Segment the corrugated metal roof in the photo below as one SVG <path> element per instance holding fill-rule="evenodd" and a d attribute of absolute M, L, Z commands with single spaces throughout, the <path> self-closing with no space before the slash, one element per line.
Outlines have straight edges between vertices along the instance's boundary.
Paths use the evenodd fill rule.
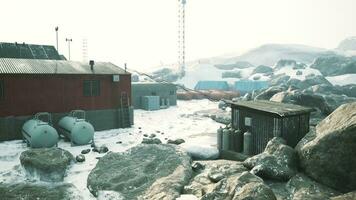
<path fill-rule="evenodd" d="M 55 60 L 26 59 L 4 58 L 0 58 L 0 74 L 130 74 L 126 72 L 121 68 L 109 62 L 95 62 L 94 69 L 92 72 L 89 63 L 79 62 L 75 61 Z"/>
<path fill-rule="evenodd" d="M 229 86 L 227 82 L 225 81 L 198 81 L 194 89 L 197 90 L 228 90 L 229 88 Z"/>
<path fill-rule="evenodd" d="M 256 100 L 258 101 L 235 101 L 237 102 L 228 101 L 229 104 L 235 105 L 239 107 L 243 107 L 261 111 L 269 113 L 273 113 L 278 115 L 282 117 L 286 116 L 290 116 L 308 113 L 312 112 L 315 110 L 312 108 L 310 108 L 292 104 L 281 103 L 277 102 L 260 100 Z"/>

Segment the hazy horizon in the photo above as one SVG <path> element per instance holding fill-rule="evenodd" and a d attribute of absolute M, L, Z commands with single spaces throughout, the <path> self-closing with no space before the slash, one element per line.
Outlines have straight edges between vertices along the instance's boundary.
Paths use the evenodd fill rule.
<path fill-rule="evenodd" d="M 115 0 L 99 1 L 40 0 L 28 1 L 15 0 L 2 2 L 3 8 L 0 14 L 2 21 L 2 28 L 0 34 L 1 42 L 20 42 L 55 45 L 55 27 L 59 26 L 59 52 L 68 58 L 68 52 L 65 38 L 72 38 L 71 53 L 72 60 L 82 60 L 82 38 L 88 39 L 89 59 L 109 61 L 121 66 L 127 61 L 129 67 L 137 69 L 164 64 L 170 64 L 177 61 L 177 0 L 157 0 L 147 1 L 141 0 L 119 1 Z M 245 51 L 266 43 L 278 43 L 299 44 L 330 49 L 336 48 L 339 42 L 347 37 L 356 35 L 356 14 L 353 10 L 356 6 L 356 1 L 350 0 L 274 0 L 264 1 L 252 0 L 248 1 L 238 0 L 188 0 L 186 8 L 186 42 L 187 60 L 191 60 Z"/>

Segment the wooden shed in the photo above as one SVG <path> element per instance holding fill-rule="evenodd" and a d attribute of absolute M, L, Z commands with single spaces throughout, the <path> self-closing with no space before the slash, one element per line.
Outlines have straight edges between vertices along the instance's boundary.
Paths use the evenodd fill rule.
<path fill-rule="evenodd" d="M 229 102 L 232 110 L 232 125 L 234 129 L 244 132 L 248 131 L 252 133 L 252 151 L 254 155 L 263 152 L 269 140 L 270 140 L 274 137 L 280 137 L 284 138 L 289 146 L 294 147 L 309 131 L 309 124 L 310 114 L 314 109 L 296 105 L 267 101 L 238 101 L 236 102 Z"/>

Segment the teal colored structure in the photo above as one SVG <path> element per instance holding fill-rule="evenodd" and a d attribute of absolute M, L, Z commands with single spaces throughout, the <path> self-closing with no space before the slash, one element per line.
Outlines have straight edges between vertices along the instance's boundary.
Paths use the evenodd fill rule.
<path fill-rule="evenodd" d="M 132 86 L 132 94 L 131 92 L 132 100 L 132 105 L 134 109 L 157 110 L 157 99 L 158 101 L 159 109 L 177 105 L 177 92 L 176 94 L 177 89 L 176 85 L 169 83 L 146 82 L 140 82 L 138 83 L 132 83 L 131 88 Z"/>
<path fill-rule="evenodd" d="M 69 116 L 66 116 L 61 119 L 58 124 L 60 133 L 70 140 L 74 145 L 84 145 L 89 143 L 93 141 L 94 133 L 94 128 L 90 123 L 85 120 L 85 112 L 80 110 L 75 110 L 71 112 Z M 79 117 L 78 114 L 82 116 Z"/>
<path fill-rule="evenodd" d="M 22 133 L 24 140 L 27 144 L 29 146 L 33 148 L 49 148 L 54 146 L 57 145 L 59 138 L 57 131 L 50 125 L 51 123 L 51 117 L 49 113 L 37 113 L 34 117 L 34 118 L 29 120 L 25 122 L 22 128 Z M 44 116 L 47 118 L 47 122 L 41 120 L 40 118 Z"/>
<path fill-rule="evenodd" d="M 148 110 L 159 110 L 160 108 L 160 97 L 158 96 L 145 96 L 143 97 L 142 98 L 142 103 L 143 109 Z"/>
<path fill-rule="evenodd" d="M 197 90 L 222 90 L 226 91 L 229 90 L 229 86 L 227 82 L 225 81 L 199 81 L 196 85 L 194 89 Z"/>
<path fill-rule="evenodd" d="M 254 91 L 255 90 L 259 90 L 264 89 L 269 87 L 269 85 L 267 81 L 263 81 L 245 80 L 239 80 L 241 81 L 236 81 L 234 84 L 234 90 L 239 91 L 241 95 L 242 94 Z"/>

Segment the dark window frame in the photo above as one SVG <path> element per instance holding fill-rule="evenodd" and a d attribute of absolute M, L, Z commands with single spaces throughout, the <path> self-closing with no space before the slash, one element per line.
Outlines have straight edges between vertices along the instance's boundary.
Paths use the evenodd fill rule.
<path fill-rule="evenodd" d="M 101 85 L 100 80 L 84 80 L 83 83 L 83 96 L 88 97 L 96 97 L 101 95 Z"/>

